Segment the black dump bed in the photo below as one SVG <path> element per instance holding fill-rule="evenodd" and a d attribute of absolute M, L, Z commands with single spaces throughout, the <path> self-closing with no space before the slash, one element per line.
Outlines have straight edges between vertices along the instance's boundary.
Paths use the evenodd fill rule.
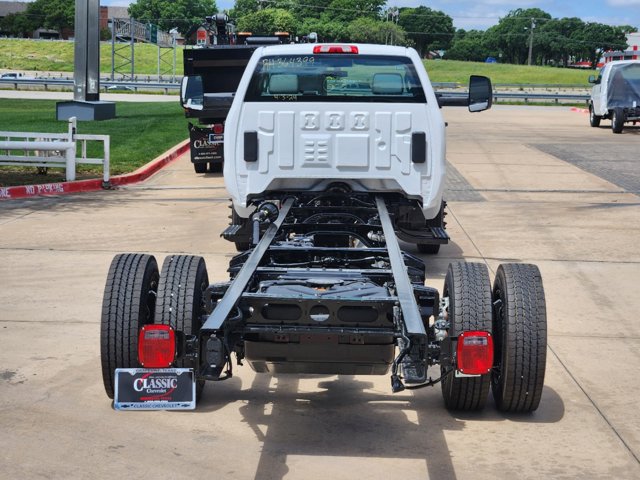
<path fill-rule="evenodd" d="M 202 80 L 204 96 L 203 110 L 198 110 L 187 109 L 186 114 L 187 118 L 197 118 L 202 124 L 215 123 L 225 119 L 246 66 L 257 45 L 220 45 L 206 48 L 184 49 L 184 76 L 200 76 Z"/>

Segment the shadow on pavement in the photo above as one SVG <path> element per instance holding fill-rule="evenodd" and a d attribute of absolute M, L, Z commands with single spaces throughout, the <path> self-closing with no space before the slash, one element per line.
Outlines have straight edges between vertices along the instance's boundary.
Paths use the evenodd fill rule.
<path fill-rule="evenodd" d="M 546 387 L 540 409 L 532 415 L 504 415 L 494 410 L 492 399 L 488 399 L 486 410 L 471 414 L 459 414 L 445 409 L 439 390 L 428 389 L 409 394 L 394 395 L 369 391 L 374 386 L 366 377 L 342 376 L 338 377 L 270 375 L 256 374 L 248 390 L 239 390 L 242 382 L 237 379 L 207 386 L 197 411 L 216 411 L 229 402 L 244 402 L 239 410 L 245 423 L 249 426 L 262 446 L 255 476 L 255 480 L 282 479 L 289 473 L 288 459 L 292 456 L 319 457 L 332 457 L 410 459 L 424 461 L 430 478 L 455 479 L 456 475 L 445 433 L 463 430 L 467 421 L 510 421 L 536 423 L 555 423 L 564 416 L 564 404 L 555 391 Z M 318 379 L 318 386 L 322 391 L 301 391 L 301 379 Z"/>

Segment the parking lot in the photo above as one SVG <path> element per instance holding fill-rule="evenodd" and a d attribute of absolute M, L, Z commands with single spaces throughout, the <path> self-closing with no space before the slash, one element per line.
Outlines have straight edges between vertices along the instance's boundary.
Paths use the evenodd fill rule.
<path fill-rule="evenodd" d="M 540 266 L 546 293 L 549 332 L 546 383 L 539 410 L 530 415 L 506 415 L 496 412 L 491 397 L 484 412 L 455 414 L 445 410 L 439 387 L 392 394 L 388 377 L 270 376 L 254 374 L 248 366 L 237 367 L 231 380 L 207 385 L 197 410 L 189 412 L 115 412 L 105 393 L 101 377 L 99 334 L 102 295 L 110 260 L 118 252 L 152 252 L 160 264 L 168 253 L 190 253 L 205 256 L 211 281 L 225 281 L 228 261 L 236 250 L 218 235 L 228 223 L 228 198 L 220 174 L 195 175 L 186 155 L 143 183 L 119 190 L 0 203 L 0 478 L 113 478 L 362 479 L 640 478 L 640 382 L 634 368 L 640 364 L 640 126 L 628 126 L 621 135 L 613 135 L 606 120 L 599 129 L 590 128 L 585 114 L 562 107 L 498 107 L 477 115 L 462 109 L 447 109 L 449 174 L 447 228 L 453 241 L 427 262 L 428 283 L 441 289 L 450 260 L 485 261 L 493 275 L 502 262 L 531 262 Z"/>

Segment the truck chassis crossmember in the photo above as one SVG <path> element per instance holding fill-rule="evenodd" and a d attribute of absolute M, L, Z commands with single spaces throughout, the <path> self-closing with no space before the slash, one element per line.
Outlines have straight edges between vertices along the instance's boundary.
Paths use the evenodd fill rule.
<path fill-rule="evenodd" d="M 207 292 L 213 308 L 200 330 L 200 350 L 207 351 L 207 343 L 220 342 L 227 357 L 233 350 L 240 358 L 245 357 L 256 371 L 278 373 L 384 374 L 392 367 L 394 389 L 403 389 L 398 370 L 401 359 L 406 381 L 410 383 L 426 383 L 426 370 L 429 317 L 438 314 L 438 291 L 424 287 L 424 265 L 419 259 L 401 252 L 384 197 L 346 192 L 343 186 L 336 186 L 325 193 L 282 195 L 279 208 L 272 202 L 259 204 L 252 218 L 258 241 L 252 250 L 238 256 L 231 266 L 233 280 L 227 284 L 212 285 Z M 201 373 L 210 378 L 221 369 L 202 362 Z M 242 348 L 228 344 L 228 339 L 241 340 Z M 401 345 L 400 353 L 396 356 L 396 346 Z"/>

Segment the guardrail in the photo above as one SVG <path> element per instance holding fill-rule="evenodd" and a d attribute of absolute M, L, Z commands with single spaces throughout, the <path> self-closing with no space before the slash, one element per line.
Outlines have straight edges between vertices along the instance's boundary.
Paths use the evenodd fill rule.
<path fill-rule="evenodd" d="M 109 87 L 124 87 L 120 90 L 130 90 L 136 92 L 141 89 L 165 90 L 165 93 L 169 93 L 169 90 L 178 90 L 181 85 L 177 83 L 161 82 L 138 82 L 110 81 L 100 81 L 101 88 L 109 91 Z M 4 85 L 11 85 L 16 91 L 21 86 L 34 86 L 43 88 L 45 91 L 52 87 L 65 87 L 72 91 L 74 83 L 72 79 L 0 79 L 0 88 Z"/>
<path fill-rule="evenodd" d="M 528 91 L 500 91 L 496 89 L 507 85 L 496 84 L 494 88 L 494 102 L 503 99 L 524 99 L 525 103 L 531 100 L 551 100 L 557 103 L 561 101 L 585 101 L 589 100 L 589 94 L 569 93 L 557 93 L 545 92 L 541 93 Z M 101 86 L 108 91 L 110 87 L 121 87 L 114 90 L 127 90 L 135 92 L 141 89 L 159 89 L 167 92 L 180 89 L 180 83 L 158 82 L 135 82 L 101 81 Z M 46 90 L 51 86 L 73 86 L 73 80 L 59 79 L 0 79 L 0 86 L 7 84 L 13 85 L 16 90 L 21 85 L 42 86 Z M 433 82 L 432 84 L 435 90 L 444 94 L 456 97 L 466 96 L 467 92 L 464 85 L 453 82 Z M 535 88 L 575 89 L 579 91 L 580 87 L 568 85 L 536 85 Z M 515 84 L 511 87 L 534 89 L 533 85 L 520 85 Z M 461 91 L 445 91 L 449 89 L 453 89 Z"/>
<path fill-rule="evenodd" d="M 76 134 L 76 117 L 70 117 L 67 134 L 0 131 L 0 166 L 28 166 L 46 168 L 66 168 L 66 181 L 73 181 L 76 177 L 76 164 L 84 164 L 103 165 L 103 181 L 105 185 L 109 185 L 110 155 L 110 137 L 106 135 Z M 91 158 L 87 156 L 87 144 L 91 141 L 98 141 L 103 143 L 103 158 Z M 80 156 L 77 158 L 78 148 L 77 142 L 80 142 Z"/>
<path fill-rule="evenodd" d="M 553 100 L 558 104 L 561 100 L 568 101 L 589 101 L 590 95 L 586 94 L 574 94 L 546 93 L 520 92 L 501 92 L 493 91 L 493 98 L 494 102 L 498 102 L 501 99 L 523 99 L 527 103 L 531 100 Z M 463 91 L 458 92 L 448 91 L 438 91 L 439 94 L 447 97 L 462 98 L 467 96 L 469 92 Z"/>

